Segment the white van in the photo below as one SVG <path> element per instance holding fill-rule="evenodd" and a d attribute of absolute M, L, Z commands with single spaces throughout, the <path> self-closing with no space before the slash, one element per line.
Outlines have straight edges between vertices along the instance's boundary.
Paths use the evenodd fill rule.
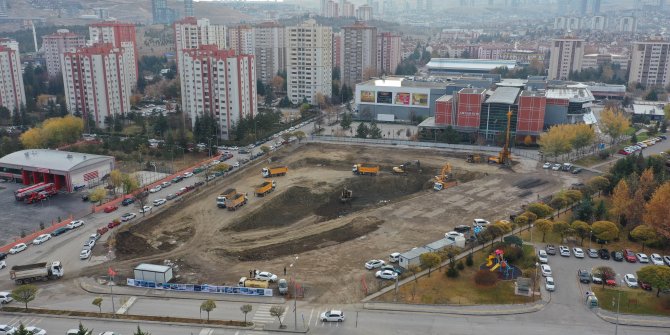
<path fill-rule="evenodd" d="M 13 299 L 10 292 L 0 292 L 0 303 L 5 304 L 10 302 L 14 300 Z"/>
<path fill-rule="evenodd" d="M 399 261 L 399 259 L 400 253 L 396 252 L 389 254 L 389 260 L 391 263 L 395 263 Z"/>
<path fill-rule="evenodd" d="M 245 285 L 245 283 L 247 279 L 247 277 L 241 277 L 238 283 L 239 288 L 240 287 L 244 287 Z"/>

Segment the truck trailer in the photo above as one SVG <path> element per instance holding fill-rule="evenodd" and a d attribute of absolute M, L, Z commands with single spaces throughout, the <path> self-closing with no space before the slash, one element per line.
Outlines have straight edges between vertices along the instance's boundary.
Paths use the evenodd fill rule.
<path fill-rule="evenodd" d="M 352 169 L 353 174 L 364 175 L 371 175 L 375 176 L 379 173 L 380 167 L 381 166 L 373 164 L 365 163 L 358 163 L 360 164 L 355 164 Z"/>
<path fill-rule="evenodd" d="M 265 178 L 273 177 L 278 176 L 285 176 L 288 171 L 288 167 L 286 166 L 278 166 L 276 167 L 266 167 L 262 169 L 262 176 Z"/>
<path fill-rule="evenodd" d="M 36 281 L 44 281 L 52 279 L 58 279 L 62 277 L 64 273 L 64 270 L 60 261 L 54 261 L 50 263 L 45 262 L 22 265 L 16 265 L 11 268 L 10 273 L 10 279 L 14 280 L 16 284 L 20 285 Z"/>
<path fill-rule="evenodd" d="M 270 282 L 261 280 L 249 279 L 246 277 L 241 277 L 238 283 L 239 288 L 240 287 L 259 288 L 263 288 L 265 289 L 269 287 L 269 283 Z"/>
<path fill-rule="evenodd" d="M 264 196 L 269 193 L 273 191 L 276 187 L 276 184 L 274 180 L 270 181 L 266 181 L 262 184 L 256 188 L 255 193 L 256 196 Z"/>
<path fill-rule="evenodd" d="M 245 195 L 241 193 L 237 193 L 230 198 L 226 199 L 226 206 L 228 210 L 233 211 L 245 205 L 247 201 L 247 199 Z"/>
<path fill-rule="evenodd" d="M 231 188 L 226 190 L 217 196 L 217 207 L 222 208 L 226 208 L 226 200 L 231 198 L 237 193 L 235 188 Z"/>

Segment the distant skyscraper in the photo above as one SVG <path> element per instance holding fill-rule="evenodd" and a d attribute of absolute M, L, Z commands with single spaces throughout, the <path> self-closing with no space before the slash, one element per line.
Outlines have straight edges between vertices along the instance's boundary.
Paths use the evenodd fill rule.
<path fill-rule="evenodd" d="M 579 2 L 579 7 L 578 9 L 579 15 L 584 16 L 586 15 L 588 6 L 588 0 L 578 0 Z"/>
<path fill-rule="evenodd" d="M 78 48 L 85 46 L 86 42 L 85 37 L 71 32 L 66 29 L 60 29 L 55 33 L 44 36 L 42 45 L 44 52 L 44 56 L 46 60 L 47 70 L 49 77 L 53 78 L 61 76 L 61 67 L 62 57 L 65 52 L 73 52 Z"/>
<path fill-rule="evenodd" d="M 619 22 L 617 28 L 618 32 L 632 32 L 632 33 L 636 32 L 637 28 L 637 19 L 633 16 L 625 16 L 619 18 Z"/>
<path fill-rule="evenodd" d="M 551 48 L 549 70 L 548 75 L 548 79 L 552 80 L 556 79 L 561 80 L 565 80 L 569 79 L 571 73 L 575 71 L 581 71 L 584 52 L 584 40 L 575 38 L 563 38 L 561 39 L 553 39 Z"/>
<path fill-rule="evenodd" d="M 592 14 L 594 15 L 598 15 L 600 12 L 601 0 L 592 0 Z"/>
<path fill-rule="evenodd" d="M 8 9 L 7 0 L 0 0 L 0 17 L 4 17 L 8 16 L 8 12 L 7 14 Z"/>
<path fill-rule="evenodd" d="M 342 27 L 342 34 L 341 67 L 341 82 L 352 88 L 358 83 L 362 82 L 376 75 L 377 71 L 377 28 L 368 26 L 361 22 L 358 22 L 353 25 Z"/>
<path fill-rule="evenodd" d="M 331 18 L 339 17 L 340 10 L 339 9 L 339 3 L 333 0 L 331 0 L 326 3 L 326 10 L 324 14 L 324 17 Z"/>
<path fill-rule="evenodd" d="M 12 113 L 19 110 L 21 106 L 26 104 L 25 90 L 22 75 L 22 71 L 21 62 L 19 56 L 19 43 L 13 40 L 5 38 L 0 38 L 0 73 L 3 73 L 0 76 L 0 105 L 8 109 Z"/>
<path fill-rule="evenodd" d="M 359 20 L 364 21 L 368 21 L 372 20 L 373 14 L 373 10 L 372 6 L 365 5 L 358 7 L 356 10 L 356 18 Z"/>
<path fill-rule="evenodd" d="M 177 16 L 176 11 L 172 9 L 167 6 L 167 0 L 152 0 L 152 8 L 153 24 L 172 24 L 176 20 Z"/>
<path fill-rule="evenodd" d="M 332 28 L 318 25 L 315 20 L 308 20 L 299 25 L 286 28 L 287 66 L 287 97 L 296 105 L 305 99 L 310 103 L 314 103 L 317 93 L 327 96 L 332 94 Z"/>
<path fill-rule="evenodd" d="M 341 11 L 341 16 L 344 17 L 355 17 L 355 7 L 353 3 L 347 1 L 346 0 L 342 6 Z"/>
<path fill-rule="evenodd" d="M 670 42 L 663 40 L 651 40 L 643 42 L 634 42 L 632 52 L 629 81 L 631 83 L 639 83 L 646 86 L 658 86 L 665 87 L 670 84 Z"/>
<path fill-rule="evenodd" d="M 189 17 L 194 16 L 193 7 L 193 0 L 184 0 L 184 15 L 185 17 Z"/>

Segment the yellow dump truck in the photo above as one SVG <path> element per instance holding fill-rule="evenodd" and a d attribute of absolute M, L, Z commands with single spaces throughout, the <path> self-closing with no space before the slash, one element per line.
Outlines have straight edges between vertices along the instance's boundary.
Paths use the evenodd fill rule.
<path fill-rule="evenodd" d="M 249 279 L 246 277 L 241 277 L 238 283 L 239 288 L 240 287 L 261 288 L 268 288 L 269 286 L 269 281 L 257 280 L 253 279 Z"/>
<path fill-rule="evenodd" d="M 227 199 L 226 200 L 226 207 L 231 211 L 235 210 L 242 206 L 246 204 L 247 200 L 246 196 L 244 194 L 238 193 Z"/>
<path fill-rule="evenodd" d="M 274 190 L 276 186 L 276 184 L 274 180 L 270 180 L 272 181 L 266 181 L 262 184 L 256 188 L 255 193 L 256 196 L 264 196 Z"/>
<path fill-rule="evenodd" d="M 285 176 L 288 171 L 288 167 L 286 166 L 278 166 L 276 167 L 266 167 L 262 169 L 262 176 L 265 178 L 273 177 L 278 176 Z"/>
<path fill-rule="evenodd" d="M 373 176 L 378 174 L 380 169 L 380 166 L 378 165 L 366 163 L 358 163 L 360 164 L 355 164 L 352 169 L 353 174 L 364 175 L 373 175 Z"/>
<path fill-rule="evenodd" d="M 227 199 L 231 199 L 236 193 L 236 189 L 232 188 L 226 190 L 217 196 L 217 206 L 220 208 L 226 208 L 226 201 Z"/>

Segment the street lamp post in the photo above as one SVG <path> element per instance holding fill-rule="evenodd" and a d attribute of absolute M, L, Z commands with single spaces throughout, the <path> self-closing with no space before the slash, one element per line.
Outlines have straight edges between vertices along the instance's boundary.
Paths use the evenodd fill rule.
<path fill-rule="evenodd" d="M 589 249 L 591 249 L 591 245 L 592 235 L 593 231 L 591 229 L 589 232 Z"/>
<path fill-rule="evenodd" d="M 530 224 L 530 241 L 532 245 L 533 242 L 533 231 L 534 225 L 532 224 Z"/>
<path fill-rule="evenodd" d="M 619 334 L 618 333 L 619 318 L 620 308 L 620 303 L 621 289 L 618 289 L 617 306 L 617 312 L 615 328 L 615 335 Z M 617 274 L 617 279 L 620 278 L 621 274 Z M 621 285 L 623 285 L 623 280 L 621 280 Z"/>
<path fill-rule="evenodd" d="M 294 328 L 297 332 L 297 279 L 294 274 Z M 293 268 L 295 263 L 296 265 L 299 258 L 299 256 L 295 256 L 295 262 L 289 265 L 290 268 Z"/>
<path fill-rule="evenodd" d="M 539 265 L 539 264 L 537 261 L 535 264 L 535 275 L 533 283 L 533 297 L 534 299 L 535 290 L 537 283 L 537 273 Z"/>

